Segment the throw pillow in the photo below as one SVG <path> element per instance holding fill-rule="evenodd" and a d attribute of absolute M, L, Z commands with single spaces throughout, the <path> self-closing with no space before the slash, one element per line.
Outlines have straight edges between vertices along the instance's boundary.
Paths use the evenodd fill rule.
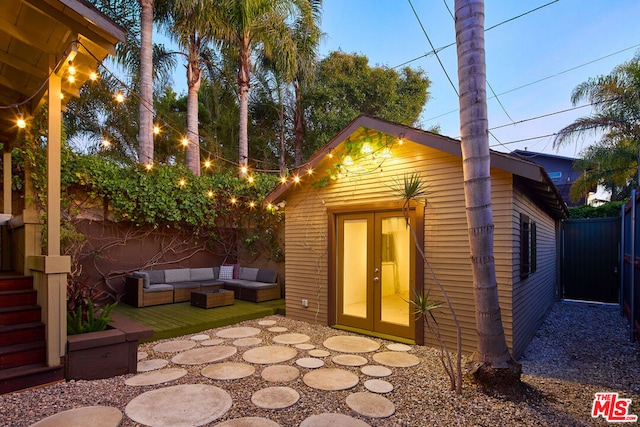
<path fill-rule="evenodd" d="M 225 265 L 220 267 L 219 278 L 221 280 L 229 280 L 233 279 L 233 273 L 234 267 L 230 265 Z"/>
<path fill-rule="evenodd" d="M 223 266 L 229 266 L 233 267 L 233 279 L 238 279 L 239 277 L 239 273 L 240 265 L 236 263 L 237 264 L 223 264 Z"/>

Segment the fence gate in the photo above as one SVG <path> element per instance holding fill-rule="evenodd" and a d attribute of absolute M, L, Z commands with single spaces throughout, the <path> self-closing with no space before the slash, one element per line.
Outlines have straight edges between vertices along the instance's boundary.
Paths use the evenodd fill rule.
<path fill-rule="evenodd" d="M 561 254 L 562 258 L 561 266 L 563 291 L 563 298 L 570 299 L 614 303 L 618 302 L 619 290 L 619 277 L 618 273 L 620 262 L 620 218 L 571 219 L 563 221 L 562 228 Z"/>

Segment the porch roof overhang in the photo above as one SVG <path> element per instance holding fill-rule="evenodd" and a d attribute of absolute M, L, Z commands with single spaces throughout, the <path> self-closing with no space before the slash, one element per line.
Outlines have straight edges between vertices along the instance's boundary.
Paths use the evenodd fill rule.
<path fill-rule="evenodd" d="M 302 166 L 293 173 L 302 175 L 306 169 L 313 168 L 338 146 L 344 142 L 353 134 L 362 128 L 377 131 L 416 143 L 457 156 L 462 157 L 460 141 L 455 139 L 415 128 L 366 115 L 361 115 L 356 118 L 317 152 Z M 516 176 L 519 183 L 525 190 L 530 192 L 538 202 L 557 219 L 563 219 L 568 217 L 568 209 L 562 197 L 543 167 L 539 165 L 508 154 L 491 151 L 490 156 L 491 167 L 500 169 L 511 173 Z M 279 203 L 296 184 L 290 181 L 280 185 L 267 196 L 265 203 Z"/>
<path fill-rule="evenodd" d="M 80 88 L 89 78 L 89 70 L 94 71 L 102 60 L 109 54 L 115 54 L 115 44 L 125 41 L 125 31 L 91 5 L 81 0 L 2 0 L 0 11 L 0 140 L 8 151 L 11 142 L 15 140 L 18 130 L 16 123 L 19 113 L 26 119 L 33 116 L 45 100 L 50 74 L 55 73 L 62 77 L 67 76 L 70 58 L 78 71 L 74 83 L 69 83 L 66 78 L 62 78 L 63 105 L 73 96 L 77 96 Z"/>

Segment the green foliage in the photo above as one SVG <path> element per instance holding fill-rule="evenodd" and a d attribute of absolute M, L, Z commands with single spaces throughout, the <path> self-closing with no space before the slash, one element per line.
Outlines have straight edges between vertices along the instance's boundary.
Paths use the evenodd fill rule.
<path fill-rule="evenodd" d="M 569 207 L 570 219 L 591 218 L 616 217 L 620 216 L 621 208 L 626 202 L 626 200 L 621 201 L 614 201 L 608 202 L 596 207 L 588 205 Z"/>
<path fill-rule="evenodd" d="M 427 99 L 430 81 L 421 70 L 416 70 L 406 67 L 399 71 L 382 67 L 370 67 L 366 56 L 348 54 L 340 52 L 332 52 L 318 64 L 315 83 L 303 95 L 307 126 L 304 151 L 307 157 L 331 139 L 359 114 L 366 114 L 407 125 L 413 125 L 418 118 Z"/>
<path fill-rule="evenodd" d="M 424 293 L 418 292 L 417 290 L 413 290 L 414 296 L 413 300 L 408 301 L 413 308 L 416 316 L 416 320 L 424 319 L 425 323 L 427 322 L 426 316 L 429 316 L 433 322 L 437 323 L 434 315 L 433 311 L 441 307 L 444 304 L 440 301 L 430 299 L 430 288 Z"/>
<path fill-rule="evenodd" d="M 113 320 L 110 316 L 112 311 L 116 307 L 117 302 L 106 305 L 96 313 L 96 309 L 91 299 L 88 299 L 88 303 L 85 310 L 79 305 L 75 311 L 67 311 L 67 334 L 70 335 L 101 331 L 106 329 L 107 324 Z"/>

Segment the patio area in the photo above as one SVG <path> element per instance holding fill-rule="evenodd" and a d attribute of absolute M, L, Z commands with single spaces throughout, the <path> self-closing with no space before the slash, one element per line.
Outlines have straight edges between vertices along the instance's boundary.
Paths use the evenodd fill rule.
<path fill-rule="evenodd" d="M 598 392 L 615 392 L 631 400 L 629 414 L 638 414 L 640 398 L 640 361 L 637 344 L 628 343 L 625 323 L 617 307 L 588 304 L 557 303 L 522 359 L 525 388 L 520 396 L 488 396 L 466 381 L 461 397 L 450 391 L 436 349 L 400 344 L 381 339 L 367 337 L 273 315 L 173 338 L 144 343 L 139 348 L 139 373 L 93 381 L 71 381 L 28 391 L 0 396 L 4 425 L 29 426 L 41 420 L 41 425 L 86 425 L 88 416 L 92 424 L 132 426 L 141 425 L 174 426 L 187 425 L 228 426 L 402 426 L 463 425 L 564 426 L 607 425 L 604 419 L 590 417 L 594 396 Z"/>

